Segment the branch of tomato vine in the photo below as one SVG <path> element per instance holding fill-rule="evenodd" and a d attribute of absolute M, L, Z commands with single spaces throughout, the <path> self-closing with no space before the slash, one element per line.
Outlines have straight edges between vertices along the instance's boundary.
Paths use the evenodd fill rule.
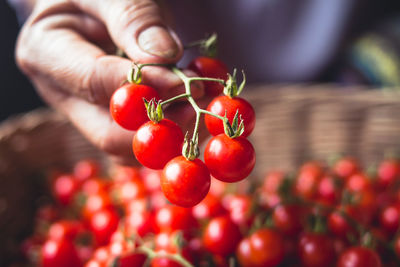
<path fill-rule="evenodd" d="M 148 247 L 144 245 L 143 245 L 139 247 L 138 246 L 137 251 L 146 254 L 149 260 L 156 258 L 166 258 L 174 261 L 180 264 L 181 266 L 186 267 L 195 267 L 183 257 L 179 254 L 175 253 L 161 252 L 157 252 Z"/>

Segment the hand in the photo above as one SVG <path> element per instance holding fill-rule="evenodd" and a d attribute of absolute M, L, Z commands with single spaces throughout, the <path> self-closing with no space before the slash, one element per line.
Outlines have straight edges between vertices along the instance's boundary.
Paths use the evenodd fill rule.
<path fill-rule="evenodd" d="M 176 63 L 182 55 L 182 45 L 177 37 L 168 27 L 162 16 L 159 6 L 150 0 L 37 0 L 33 11 L 21 31 L 18 41 L 16 55 L 19 66 L 32 80 L 41 96 L 52 106 L 66 115 L 87 138 L 101 149 L 109 153 L 134 159 L 131 149 L 132 133 L 121 128 L 110 118 L 108 105 L 110 96 L 119 87 L 131 65 L 130 60 L 108 54 L 115 52 L 116 46 L 123 50 L 132 61 L 143 63 Z M 143 83 L 156 88 L 163 99 L 185 92 L 181 80 L 169 70 L 159 67 L 144 67 L 143 72 Z M 179 114 L 180 123 L 183 127 L 192 120 L 193 113 L 182 112 L 188 109 L 186 105 L 179 104 L 171 107 L 172 117 L 176 120 Z M 198 97 L 204 94 L 200 83 L 193 94 Z"/>

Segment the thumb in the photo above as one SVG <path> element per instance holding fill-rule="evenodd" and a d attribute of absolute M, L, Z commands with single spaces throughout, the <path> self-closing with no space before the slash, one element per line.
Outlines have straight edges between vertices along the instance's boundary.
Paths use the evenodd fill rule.
<path fill-rule="evenodd" d="M 134 0 L 130 1 L 122 0 L 70 0 L 81 10 L 92 15 L 104 23 L 114 43 L 120 48 L 133 60 L 142 63 L 150 62 L 169 63 L 176 62 L 182 55 L 183 48 L 181 43 L 174 32 L 168 28 L 162 17 L 160 8 L 153 0 Z"/>

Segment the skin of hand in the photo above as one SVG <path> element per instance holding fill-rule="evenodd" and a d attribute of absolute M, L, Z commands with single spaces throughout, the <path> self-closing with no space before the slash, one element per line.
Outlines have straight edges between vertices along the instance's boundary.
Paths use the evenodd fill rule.
<path fill-rule="evenodd" d="M 31 79 L 41 97 L 57 110 L 66 115 L 73 124 L 96 146 L 126 163 L 131 163 L 134 158 L 131 148 L 131 144 L 134 133 L 123 129 L 114 122 L 109 113 L 109 100 L 113 92 L 120 86 L 132 64 L 132 61 L 142 63 L 176 63 L 183 54 L 182 45 L 176 35 L 168 27 L 163 17 L 161 8 L 152 0 L 37 0 L 30 16 L 24 25 L 18 38 L 16 53 L 16 60 L 22 71 Z M 179 78 L 168 69 L 160 67 L 143 67 L 143 83 L 156 88 L 163 100 L 184 92 L 183 84 Z M 184 131 L 193 125 L 194 113 L 188 103 L 174 103 L 165 110 L 166 116 L 176 121 Z M 193 85 L 193 95 L 196 99 L 203 97 L 203 88 L 201 82 Z M 112 55 L 117 47 L 121 48 L 131 60 Z M 189 71 L 185 71 L 187 75 L 195 75 Z"/>

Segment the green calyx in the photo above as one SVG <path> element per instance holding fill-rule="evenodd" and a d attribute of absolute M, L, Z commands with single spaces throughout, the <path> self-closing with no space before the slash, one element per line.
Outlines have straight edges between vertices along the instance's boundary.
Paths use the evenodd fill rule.
<path fill-rule="evenodd" d="M 198 133 L 193 139 L 189 139 L 188 136 L 188 131 L 185 136 L 184 143 L 182 149 L 182 155 L 188 160 L 193 160 L 197 158 L 200 154 L 200 150 L 198 144 Z"/>
<path fill-rule="evenodd" d="M 159 100 L 156 104 L 156 100 L 154 98 L 149 101 L 143 98 L 144 104 L 146 108 L 149 119 L 154 122 L 157 123 L 163 119 L 164 117 L 163 111 L 162 109 L 161 100 Z"/>
<path fill-rule="evenodd" d="M 214 33 L 212 35 L 205 40 L 204 41 L 200 46 L 200 52 L 204 55 L 208 56 L 209 57 L 215 57 L 217 54 L 217 35 L 218 34 Z"/>
<path fill-rule="evenodd" d="M 127 81 L 130 83 L 140 84 L 142 80 L 142 73 L 141 71 L 142 65 L 141 65 L 137 63 L 133 62 L 132 64 L 132 68 L 128 71 L 127 77 Z"/>
<path fill-rule="evenodd" d="M 232 121 L 232 124 L 230 124 L 228 119 L 226 113 L 225 114 L 223 123 L 224 129 L 225 134 L 229 137 L 231 138 L 235 138 L 240 136 L 243 134 L 244 130 L 244 125 L 243 120 L 239 114 L 239 110 L 237 110 L 235 115 Z"/>
<path fill-rule="evenodd" d="M 242 69 L 242 74 L 243 78 L 241 83 L 239 87 L 238 85 L 236 75 L 237 71 L 235 68 L 232 75 L 228 73 L 228 78 L 225 85 L 223 93 L 228 96 L 232 98 L 238 96 L 242 91 L 243 90 L 246 83 L 246 77 L 244 72 Z"/>

